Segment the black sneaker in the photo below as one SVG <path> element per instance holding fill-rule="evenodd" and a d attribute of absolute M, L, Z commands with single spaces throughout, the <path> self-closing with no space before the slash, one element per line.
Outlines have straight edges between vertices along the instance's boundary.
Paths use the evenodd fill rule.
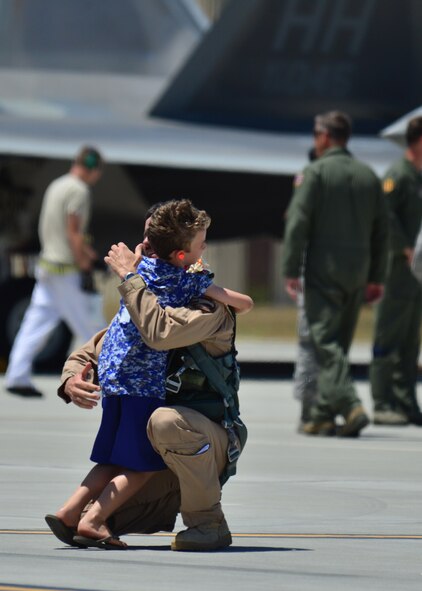
<path fill-rule="evenodd" d="M 422 412 L 418 411 L 411 411 L 407 416 L 409 423 L 414 425 L 421 426 L 422 426 Z"/>
<path fill-rule="evenodd" d="M 12 387 L 7 387 L 6 390 L 10 393 L 18 395 L 24 397 L 28 397 L 39 398 L 43 397 L 43 395 L 40 391 L 33 387 L 29 386 L 10 386 Z"/>

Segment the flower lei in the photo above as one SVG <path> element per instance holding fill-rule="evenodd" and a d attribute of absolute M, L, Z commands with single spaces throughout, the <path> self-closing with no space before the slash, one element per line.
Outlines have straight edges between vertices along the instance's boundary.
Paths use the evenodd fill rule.
<path fill-rule="evenodd" d="M 186 270 L 186 272 L 191 273 L 197 273 L 207 271 L 209 272 L 210 266 L 201 258 L 194 263 L 189 266 Z"/>

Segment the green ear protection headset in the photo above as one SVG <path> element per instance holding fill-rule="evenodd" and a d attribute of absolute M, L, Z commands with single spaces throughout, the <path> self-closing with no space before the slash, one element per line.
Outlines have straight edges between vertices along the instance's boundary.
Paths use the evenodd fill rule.
<path fill-rule="evenodd" d="M 99 160 L 97 154 L 93 152 L 88 152 L 84 158 L 83 160 L 83 164 L 88 170 L 92 170 L 93 169 L 98 168 L 99 162 Z"/>

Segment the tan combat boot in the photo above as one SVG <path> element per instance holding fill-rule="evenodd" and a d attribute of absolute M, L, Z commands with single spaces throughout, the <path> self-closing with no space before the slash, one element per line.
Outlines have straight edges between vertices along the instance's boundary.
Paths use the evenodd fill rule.
<path fill-rule="evenodd" d="M 221 522 L 215 522 L 204 524 L 184 530 L 178 533 L 171 544 L 171 549 L 177 551 L 211 551 L 230 546 L 232 542 L 231 534 L 224 518 Z"/>
<path fill-rule="evenodd" d="M 355 437 L 359 436 L 360 431 L 370 423 L 369 417 L 367 415 L 362 405 L 358 405 L 351 410 L 345 419 L 345 423 L 341 429 L 339 433 L 339 437 Z"/>
<path fill-rule="evenodd" d="M 384 410 L 375 410 L 373 417 L 373 423 L 376 425 L 383 425 L 398 426 L 407 425 L 409 422 L 409 420 L 406 415 L 405 415 L 400 412 L 395 411 L 391 409 L 386 409 Z"/>
<path fill-rule="evenodd" d="M 334 422 L 327 420 L 328 421 L 318 422 L 311 421 L 304 424 L 302 428 L 301 432 L 307 435 L 327 436 L 327 437 L 336 435 L 336 426 Z"/>

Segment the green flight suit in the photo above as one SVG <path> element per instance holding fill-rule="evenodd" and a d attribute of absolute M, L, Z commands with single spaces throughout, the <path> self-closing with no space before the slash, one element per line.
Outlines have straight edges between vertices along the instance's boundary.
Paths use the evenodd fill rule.
<path fill-rule="evenodd" d="M 346 417 L 355 406 L 361 404 L 351 380 L 348 359 L 348 355 L 365 289 L 367 283 L 383 283 L 385 277 L 388 243 L 388 213 L 379 180 L 370 168 L 353 158 L 345 148 L 333 147 L 326 151 L 321 158 L 309 165 L 295 180 L 295 190 L 288 209 L 284 242 L 283 269 L 285 277 L 298 278 L 305 252 L 305 309 L 319 367 L 317 400 L 312 412 L 312 419 L 317 422 L 331 420 L 339 413 Z"/>
<path fill-rule="evenodd" d="M 420 327 L 422 315 L 422 287 L 411 271 L 409 264 L 403 252 L 405 248 L 413 249 L 421 225 L 422 215 L 422 179 L 420 173 L 405 157 L 391 166 L 384 179 L 383 188 L 390 212 L 391 237 L 386 285 L 384 297 L 378 306 L 374 338 L 373 359 L 370 370 L 370 376 L 374 410 L 396 410 L 404 412 L 410 418 L 419 411 L 416 395 L 416 388 L 420 339 Z"/>

